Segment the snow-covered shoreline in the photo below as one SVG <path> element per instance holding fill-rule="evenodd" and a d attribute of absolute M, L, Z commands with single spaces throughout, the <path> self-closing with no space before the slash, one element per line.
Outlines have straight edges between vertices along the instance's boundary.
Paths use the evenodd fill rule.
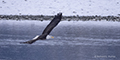
<path fill-rule="evenodd" d="M 96 16 L 98 15 L 92 16 L 80 16 L 76 15 L 78 16 L 64 16 L 63 15 L 62 20 L 69 21 L 80 21 L 78 20 L 83 21 L 116 21 L 120 22 L 120 16 Z M 47 16 L 43 15 L 0 15 L 0 20 L 41 20 L 39 21 L 47 20 L 52 20 L 54 16 L 49 16 L 45 15 Z"/>
<path fill-rule="evenodd" d="M 58 13 L 58 12 L 62 12 L 64 14 L 62 15 L 69 16 L 77 15 L 84 16 L 88 16 L 97 15 L 106 16 L 111 15 L 115 16 L 119 14 L 120 14 L 120 0 L 1 0 L 0 3 L 0 15 L 21 15 L 19 14 L 24 15 L 54 15 Z"/>

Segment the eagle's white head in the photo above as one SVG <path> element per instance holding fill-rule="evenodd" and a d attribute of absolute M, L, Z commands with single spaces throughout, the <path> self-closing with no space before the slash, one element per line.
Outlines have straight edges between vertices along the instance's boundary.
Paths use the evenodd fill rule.
<path fill-rule="evenodd" d="M 49 35 L 47 35 L 46 39 L 48 39 L 55 38 L 53 36 Z"/>
<path fill-rule="evenodd" d="M 46 38 L 47 39 L 55 38 L 53 36 L 49 35 L 47 35 Z M 32 39 L 36 39 L 41 35 L 37 35 L 37 36 Z"/>

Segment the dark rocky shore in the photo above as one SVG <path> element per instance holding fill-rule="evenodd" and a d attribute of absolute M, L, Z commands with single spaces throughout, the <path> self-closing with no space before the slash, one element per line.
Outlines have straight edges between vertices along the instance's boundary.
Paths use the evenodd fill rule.
<path fill-rule="evenodd" d="M 110 21 L 116 21 L 120 22 L 120 16 L 96 16 L 98 15 L 92 16 L 81 16 L 75 15 L 77 16 L 63 16 L 62 20 L 72 21 L 70 20 L 76 21 L 80 21 L 78 20 L 85 21 L 91 21 L 89 20 L 94 21 L 99 21 L 103 20 Z M 0 15 L 0 20 L 40 20 L 41 21 L 46 20 L 50 20 L 55 16 L 50 16 L 40 15 Z"/>

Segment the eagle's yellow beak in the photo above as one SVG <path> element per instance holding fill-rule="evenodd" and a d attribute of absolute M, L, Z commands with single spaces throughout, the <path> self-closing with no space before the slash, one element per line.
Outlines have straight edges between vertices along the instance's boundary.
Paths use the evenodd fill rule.
<path fill-rule="evenodd" d="M 52 38 L 54 38 L 53 35 Z"/>

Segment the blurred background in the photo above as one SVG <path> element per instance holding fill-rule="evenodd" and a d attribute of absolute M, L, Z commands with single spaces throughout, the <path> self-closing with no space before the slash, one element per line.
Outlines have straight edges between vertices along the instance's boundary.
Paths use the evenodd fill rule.
<path fill-rule="evenodd" d="M 120 14 L 120 0 L 0 0 L 0 15 L 54 15 L 58 13 L 58 12 L 62 12 L 64 16 L 65 15 L 67 16 L 76 15 L 84 16 L 99 15 L 107 16 L 110 15 L 115 15 L 115 16 L 119 14 Z"/>

